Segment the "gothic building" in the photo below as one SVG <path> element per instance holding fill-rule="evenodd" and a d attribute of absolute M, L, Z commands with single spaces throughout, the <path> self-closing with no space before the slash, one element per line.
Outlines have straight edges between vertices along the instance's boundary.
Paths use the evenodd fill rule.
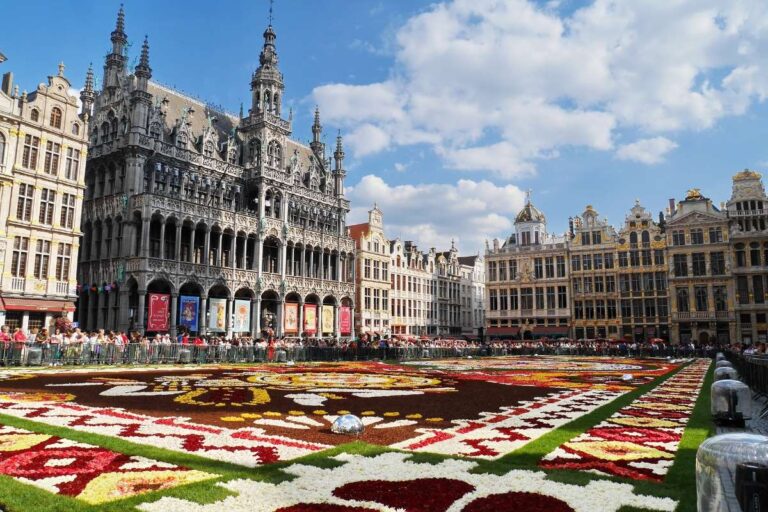
<path fill-rule="evenodd" d="M 354 246 L 344 226 L 350 205 L 344 194 L 344 152 L 340 135 L 331 159 L 323 141 L 319 114 L 316 110 L 309 146 L 292 139 L 292 119 L 283 112 L 284 79 L 278 65 L 275 31 L 271 25 L 265 31 L 259 66 L 250 79 L 250 110 L 235 116 L 152 81 L 148 41 L 144 39 L 137 67 L 130 73 L 127 66 L 124 14 L 121 7 L 111 39 L 112 50 L 105 58 L 102 91 L 95 91 L 92 76 L 81 94 L 84 111 L 92 115 L 82 226 L 83 236 L 80 265 L 79 321 L 83 327 L 175 333 L 179 327 L 202 333 L 260 333 L 270 330 L 277 335 L 352 336 L 351 313 L 354 285 Z"/>

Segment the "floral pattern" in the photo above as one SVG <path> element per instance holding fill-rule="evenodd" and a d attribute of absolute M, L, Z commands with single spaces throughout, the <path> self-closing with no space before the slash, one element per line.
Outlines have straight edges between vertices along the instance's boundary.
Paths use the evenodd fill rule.
<path fill-rule="evenodd" d="M 610 475 L 642 480 L 661 481 L 673 464 L 678 446 L 686 425 L 694 407 L 710 361 L 701 358 L 650 392 L 640 397 L 603 422 L 548 454 L 540 464 L 542 468 L 557 469 L 584 470 Z"/>
<path fill-rule="evenodd" d="M 409 461 L 407 454 L 392 452 L 372 457 L 344 453 L 333 458 L 344 464 L 333 468 L 324 468 L 296 463 L 284 469 L 293 479 L 276 484 L 241 479 L 219 484 L 235 494 L 215 503 L 199 504 L 176 498 L 164 497 L 154 502 L 141 504 L 138 508 L 146 512 L 216 512 L 220 510 L 258 512 L 341 512 L 364 511 L 455 512 L 466 510 L 477 512 L 501 512 L 506 511 L 527 512 L 594 512 L 599 502 L 601 512 L 614 512 L 623 507 L 636 507 L 654 511 L 673 511 L 677 504 L 673 499 L 636 494 L 631 485 L 596 479 L 583 486 L 550 481 L 542 471 L 514 470 L 502 475 L 474 473 L 477 462 L 449 459 L 436 464 Z"/>
<path fill-rule="evenodd" d="M 1 426 L 0 431 L 0 473 L 12 477 L 18 481 L 36 486 L 53 493 L 73 497 L 91 504 L 99 504 L 153 491 L 167 489 L 181 485 L 212 479 L 215 475 L 137 456 L 129 456 L 95 446 L 6 426 Z"/>

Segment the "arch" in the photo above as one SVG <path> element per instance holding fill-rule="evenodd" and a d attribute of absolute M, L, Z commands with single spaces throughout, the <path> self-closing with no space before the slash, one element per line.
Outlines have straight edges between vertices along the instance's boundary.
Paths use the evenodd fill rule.
<path fill-rule="evenodd" d="M 330 305 L 334 306 L 338 305 L 338 301 L 337 301 L 336 297 L 331 294 L 324 296 L 322 304 L 325 305 Z"/>
<path fill-rule="evenodd" d="M 278 168 L 282 167 L 282 148 L 280 144 L 277 140 L 270 141 L 267 149 L 268 155 L 268 164 L 273 167 Z"/>
<path fill-rule="evenodd" d="M 125 287 L 128 291 L 128 301 L 129 321 L 128 330 L 133 331 L 138 327 L 143 329 L 143 326 L 137 326 L 136 323 L 138 320 L 138 308 L 139 302 L 138 281 L 132 276 L 127 279 Z"/>
<path fill-rule="evenodd" d="M 647 247 L 650 243 L 650 233 L 646 230 L 644 230 L 641 235 L 641 240 L 644 247 Z"/>
<path fill-rule="evenodd" d="M 232 295 L 231 290 L 225 284 L 218 283 L 211 286 L 208 291 L 207 296 L 210 298 L 222 298 L 231 299 Z"/>
<path fill-rule="evenodd" d="M 172 283 L 172 282 L 165 278 L 161 277 L 156 277 L 149 282 L 147 286 L 147 292 L 156 293 L 163 293 L 170 294 L 174 292 L 175 288 Z"/>
<path fill-rule="evenodd" d="M 63 115 L 62 110 L 58 107 L 53 107 L 51 111 L 49 123 L 51 127 L 59 129 L 61 128 Z"/>
<path fill-rule="evenodd" d="M 255 293 L 250 287 L 244 286 L 238 289 L 234 294 L 234 298 L 239 299 L 251 299 L 255 298 Z"/>
<path fill-rule="evenodd" d="M 195 296 L 202 297 L 203 289 L 200 283 L 193 281 L 187 281 L 179 287 L 179 295 Z"/>
<path fill-rule="evenodd" d="M 289 292 L 285 297 L 285 302 L 288 303 L 301 303 L 302 299 L 298 292 L 292 291 L 294 292 Z"/>
<path fill-rule="evenodd" d="M 273 273 L 279 273 L 279 262 L 280 240 L 273 236 L 269 236 L 263 243 L 262 260 L 262 272 Z"/>
<path fill-rule="evenodd" d="M 39 120 L 39 110 L 36 108 L 32 108 L 32 110 L 30 112 L 30 120 L 34 122 L 38 122 Z"/>
<path fill-rule="evenodd" d="M 305 304 L 312 304 L 321 305 L 321 301 L 319 297 L 316 293 L 312 292 L 305 296 L 304 301 Z"/>
<path fill-rule="evenodd" d="M 264 107 L 263 109 L 268 112 L 272 111 L 271 110 L 271 92 L 268 90 L 264 92 L 263 102 L 264 100 Z"/>

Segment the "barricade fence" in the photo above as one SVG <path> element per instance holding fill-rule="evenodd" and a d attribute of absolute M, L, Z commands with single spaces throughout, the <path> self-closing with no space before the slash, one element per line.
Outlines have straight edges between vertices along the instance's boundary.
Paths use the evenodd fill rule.
<path fill-rule="evenodd" d="M 729 352 L 725 355 L 731 362 L 736 369 L 742 381 L 749 386 L 756 396 L 768 402 L 768 356 L 764 355 L 754 355 L 741 354 L 737 352 Z M 768 403 L 760 413 L 761 418 L 768 415 Z"/>
<path fill-rule="evenodd" d="M 319 347 L 315 346 L 277 346 L 272 350 L 262 345 L 232 345 L 228 344 L 208 345 L 158 344 L 131 343 L 126 345 L 82 343 L 60 345 L 47 343 L 43 344 L 11 342 L 0 344 L 0 365 L 9 366 L 107 365 L 241 363 L 282 362 L 395 360 L 399 361 L 408 360 L 519 355 L 533 356 L 538 355 L 602 356 L 625 357 L 669 357 L 674 358 L 697 357 L 713 357 L 711 351 L 686 347 L 646 348 L 616 347 L 512 346 L 475 345 L 451 347 L 419 346 L 394 347 L 358 346 Z"/>

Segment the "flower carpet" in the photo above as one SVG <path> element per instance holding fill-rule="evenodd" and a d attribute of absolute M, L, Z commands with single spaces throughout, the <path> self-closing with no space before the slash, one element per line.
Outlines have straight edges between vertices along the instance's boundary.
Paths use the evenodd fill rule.
<path fill-rule="evenodd" d="M 129 510 L 157 511 L 278 510 L 283 512 L 318 511 L 493 511 L 684 510 L 681 491 L 664 483 L 687 471 L 693 483 L 693 465 L 677 462 L 677 450 L 687 429 L 700 423 L 701 394 L 710 361 L 544 356 L 445 360 L 395 364 L 377 362 L 138 367 L 121 369 L 0 370 L 0 483 L 0 510 L 25 510 L 30 499 L 42 510 L 90 511 Z M 358 438 L 334 435 L 329 428 L 341 414 L 359 415 L 366 428 Z"/>

